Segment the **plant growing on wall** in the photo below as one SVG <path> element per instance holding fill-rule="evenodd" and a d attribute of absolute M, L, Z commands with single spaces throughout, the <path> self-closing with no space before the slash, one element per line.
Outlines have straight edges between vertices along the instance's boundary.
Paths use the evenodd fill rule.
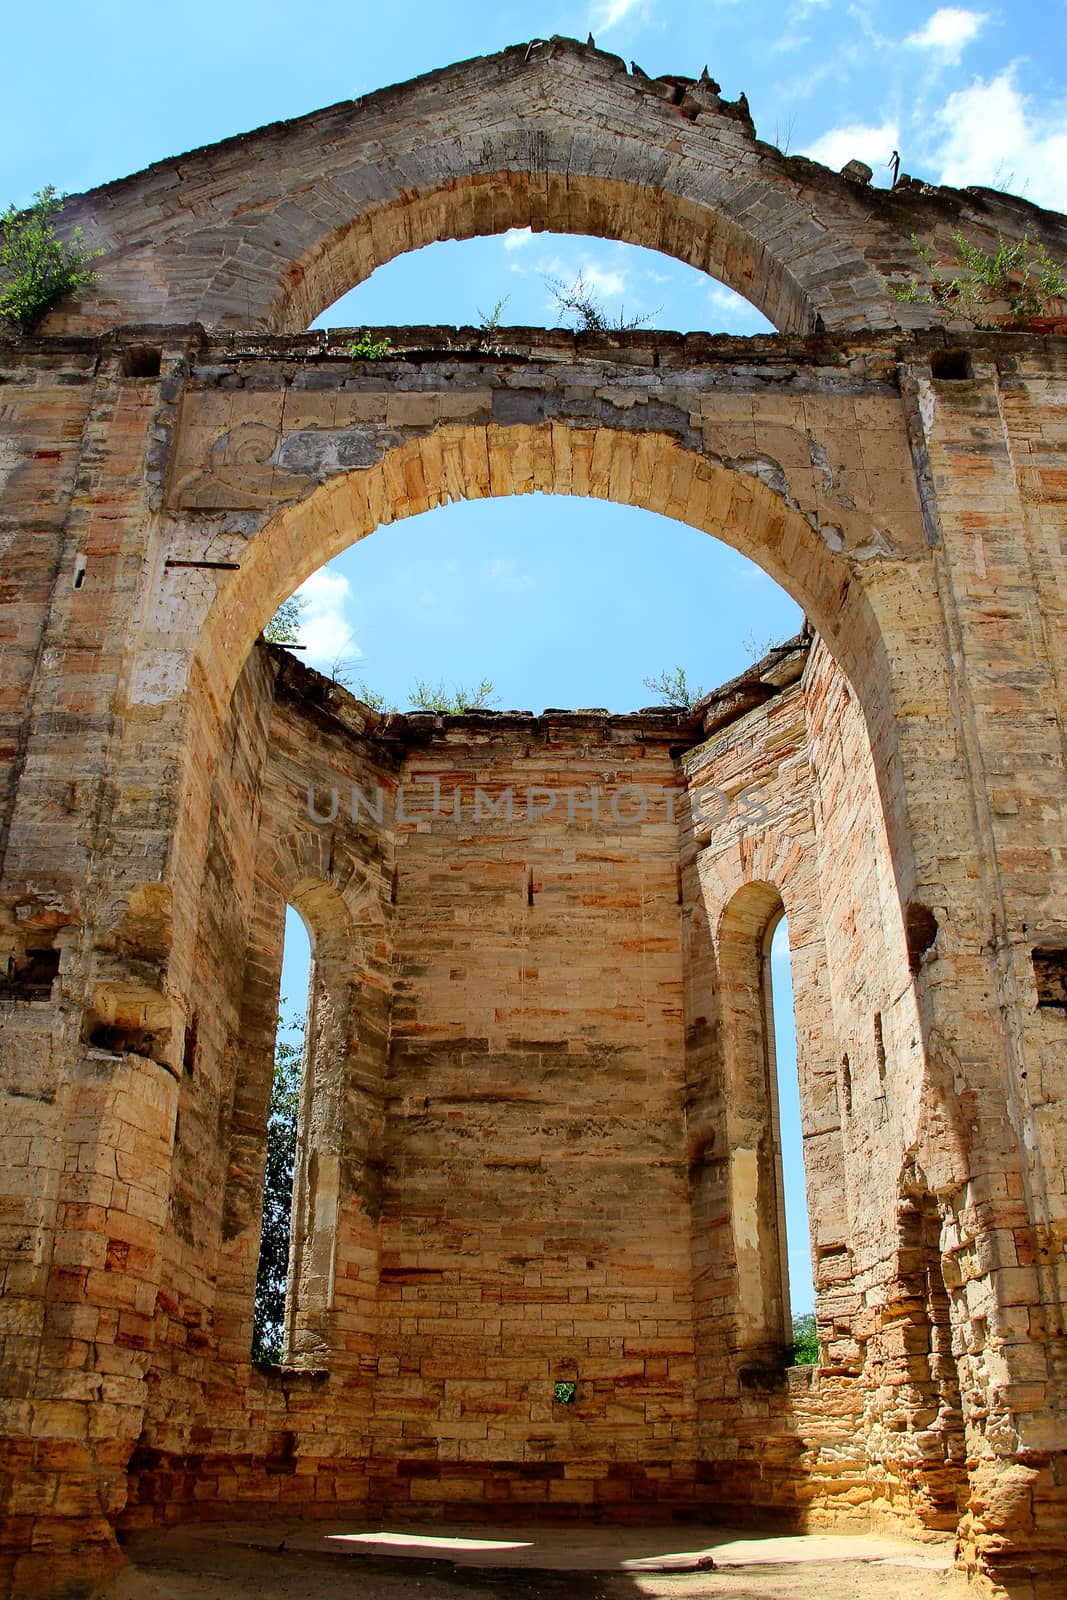
<path fill-rule="evenodd" d="M 627 319 L 622 308 L 618 317 L 613 323 L 591 287 L 580 271 L 572 284 L 568 285 L 558 278 L 546 277 L 544 281 L 552 293 L 560 312 L 573 318 L 575 330 L 581 332 L 618 332 L 633 331 L 647 324 L 658 311 Z"/>
<path fill-rule="evenodd" d="M 1004 325 L 1004 317 L 995 308 L 1006 304 L 1011 326 L 1022 327 L 1035 318 L 1049 313 L 1051 302 L 1067 296 L 1067 273 L 1050 258 L 1042 243 L 1033 244 L 1026 232 L 1019 240 L 1006 240 L 998 236 L 996 248 L 988 252 L 970 242 L 958 228 L 952 235 L 956 251 L 956 272 L 947 277 L 933 259 L 932 251 L 912 234 L 912 242 L 926 272 L 926 284 L 915 275 L 905 284 L 886 284 L 892 296 L 905 304 L 932 304 L 981 329 Z"/>
<path fill-rule="evenodd" d="M 703 686 L 690 686 L 685 668 L 679 666 L 671 671 L 664 670 L 657 675 L 646 677 L 642 680 L 645 687 L 662 695 L 664 704 L 689 711 L 704 693 Z"/>
<path fill-rule="evenodd" d="M 63 201 L 50 184 L 35 194 L 33 205 L 22 211 L 11 204 L 0 216 L 0 316 L 24 332 L 31 332 L 52 306 L 65 296 L 78 293 L 94 282 L 95 274 L 89 263 L 104 251 L 88 251 L 83 245 L 81 228 L 76 228 L 69 242 L 58 239 L 53 223 Z"/>
<path fill-rule="evenodd" d="M 419 679 L 409 696 L 412 708 L 443 714 L 457 715 L 489 708 L 495 698 L 493 681 L 484 679 L 471 690 L 457 684 L 451 694 L 446 689 L 442 679 L 436 687 Z"/>
<path fill-rule="evenodd" d="M 372 710 L 381 715 L 387 715 L 395 713 L 398 709 L 396 705 L 390 702 L 384 694 L 369 687 L 365 680 L 361 679 L 354 687 L 352 692 Z"/>
<path fill-rule="evenodd" d="M 284 1343 L 284 1329 L 299 1100 L 303 1048 L 282 1036 L 280 1017 L 266 1136 L 267 1150 L 264 1183 L 262 1232 L 255 1291 L 252 1354 L 254 1361 L 276 1362 L 281 1359 Z"/>
<path fill-rule="evenodd" d="M 348 345 L 347 353 L 354 360 L 378 361 L 386 359 L 393 351 L 391 340 L 387 337 L 375 340 L 368 330 L 361 330 L 359 337 Z"/>
<path fill-rule="evenodd" d="M 773 636 L 758 637 L 751 629 L 742 642 L 742 646 L 745 652 L 753 662 L 758 662 L 785 642 L 780 638 Z"/>
<path fill-rule="evenodd" d="M 506 295 L 496 301 L 490 311 L 486 312 L 480 307 L 476 307 L 479 320 L 479 327 L 485 334 L 493 334 L 498 330 L 503 310 L 511 296 Z"/>

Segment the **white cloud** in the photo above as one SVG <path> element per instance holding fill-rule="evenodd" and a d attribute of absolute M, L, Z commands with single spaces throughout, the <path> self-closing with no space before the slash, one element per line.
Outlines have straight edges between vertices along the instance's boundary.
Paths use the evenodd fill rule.
<path fill-rule="evenodd" d="M 511 252 L 522 248 L 529 244 L 533 237 L 533 233 L 530 227 L 514 228 L 507 231 L 503 237 L 503 246 L 505 250 Z"/>
<path fill-rule="evenodd" d="M 789 33 L 783 33 L 769 43 L 770 53 L 775 54 L 787 53 L 807 46 L 811 41 L 811 35 L 797 31 Z"/>
<path fill-rule="evenodd" d="M 601 3 L 593 6 L 590 16 L 590 25 L 593 32 L 605 32 L 627 18 L 635 11 L 644 9 L 644 0 L 601 0 Z"/>
<path fill-rule="evenodd" d="M 940 8 L 932 14 L 924 28 L 908 36 L 904 42 L 911 47 L 935 52 L 948 62 L 958 62 L 964 48 L 975 38 L 987 19 L 987 14 L 952 6 Z"/>
<path fill-rule="evenodd" d="M 801 153 L 836 170 L 840 170 L 849 160 L 858 159 L 867 163 L 877 172 L 886 166 L 892 150 L 899 147 L 900 140 L 899 125 L 891 120 L 878 125 L 853 124 L 830 130 L 817 139 Z"/>
<path fill-rule="evenodd" d="M 362 651 L 354 642 L 352 625 L 345 608 L 351 597 L 350 583 L 345 576 L 326 567 L 312 574 L 296 593 L 305 604 L 301 616 L 299 630 L 300 642 L 307 646 L 306 659 L 311 666 L 329 669 L 340 660 L 350 661 L 361 657 Z"/>
<path fill-rule="evenodd" d="M 1043 115 L 1032 115 L 1027 101 L 1015 85 L 1010 67 L 989 82 L 977 78 L 970 87 L 952 94 L 934 118 L 943 135 L 935 160 L 940 164 L 939 182 L 958 187 L 974 184 L 1003 186 L 1042 205 L 1059 210 L 1067 209 L 1067 104 Z"/>
<path fill-rule="evenodd" d="M 596 296 L 619 297 L 626 291 L 626 273 L 591 263 L 582 267 L 582 275 L 586 288 Z"/>
<path fill-rule="evenodd" d="M 708 286 L 707 297 L 711 310 L 712 322 L 708 325 L 718 332 L 748 334 L 773 331 L 773 326 L 754 305 L 724 284 L 713 282 Z"/>

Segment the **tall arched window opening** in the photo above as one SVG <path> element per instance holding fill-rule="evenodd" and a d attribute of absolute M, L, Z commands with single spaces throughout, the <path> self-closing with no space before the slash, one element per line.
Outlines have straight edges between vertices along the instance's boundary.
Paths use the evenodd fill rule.
<path fill-rule="evenodd" d="M 756 881 L 743 886 L 726 906 L 719 927 L 719 969 L 723 1030 L 723 1056 L 731 1222 L 736 1281 L 733 1342 L 740 1355 L 754 1366 L 779 1366 L 793 1357 L 793 1313 L 810 1314 L 813 1304 L 810 1268 L 810 1232 L 807 1212 L 787 927 L 782 899 L 773 883 Z"/>
<path fill-rule="evenodd" d="M 267 1125 L 261 1236 L 256 1282 L 253 1330 L 253 1356 L 255 1360 L 281 1362 L 287 1349 L 292 1280 L 293 1197 L 303 1071 L 311 954 L 309 934 L 297 910 L 287 906 L 281 989 L 275 1047 L 272 1085 Z"/>
<path fill-rule="evenodd" d="M 810 1354 L 812 1342 L 804 1337 L 813 1330 L 809 1320 L 814 1312 L 814 1289 L 811 1259 L 811 1232 L 808 1208 L 798 1072 L 795 1006 L 787 918 L 783 916 L 772 931 L 769 956 L 770 1005 L 768 1019 L 771 1036 L 769 1052 L 775 1067 L 780 1175 L 780 1219 L 784 1277 L 788 1288 L 787 1307 L 800 1358 Z"/>

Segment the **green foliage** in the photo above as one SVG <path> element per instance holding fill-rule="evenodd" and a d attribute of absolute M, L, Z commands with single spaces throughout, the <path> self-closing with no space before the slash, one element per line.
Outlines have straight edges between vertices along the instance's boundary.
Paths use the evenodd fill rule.
<path fill-rule="evenodd" d="M 644 686 L 662 695 L 665 704 L 689 711 L 704 693 L 703 686 L 690 687 L 685 668 L 678 666 L 672 671 L 663 671 L 658 674 L 643 679 Z"/>
<path fill-rule="evenodd" d="M 1047 313 L 1050 301 L 1067 296 L 1067 273 L 1052 260 L 1041 243 L 1032 246 L 1028 233 L 1013 241 L 998 236 L 996 249 L 988 253 L 968 240 L 959 229 L 952 234 L 957 254 L 957 271 L 947 278 L 935 263 L 931 250 L 912 235 L 912 242 L 925 269 L 928 286 L 915 275 L 904 285 L 887 284 L 890 293 L 901 303 L 931 304 L 981 329 L 1002 325 L 992 309 L 999 303 L 1007 303 L 1013 326 L 1022 327 L 1033 319 Z"/>
<path fill-rule="evenodd" d="M 555 1381 L 554 1388 L 554 1399 L 557 1404 L 573 1404 L 575 1400 L 577 1391 L 577 1385 L 574 1381 L 566 1380 Z"/>
<path fill-rule="evenodd" d="M 387 715 L 395 712 L 398 708 L 389 702 L 383 694 L 370 688 L 362 678 L 352 691 L 371 709 L 381 715 Z"/>
<path fill-rule="evenodd" d="M 377 340 L 373 339 L 369 331 L 364 329 L 360 334 L 359 338 L 348 345 L 347 352 L 350 358 L 371 361 L 380 361 L 388 358 L 393 352 L 391 340 L 387 337 Z"/>
<path fill-rule="evenodd" d="M 295 593 L 282 603 L 264 629 L 263 637 L 268 643 L 283 644 L 292 644 L 298 642 L 300 618 L 307 604 L 307 600 Z"/>
<path fill-rule="evenodd" d="M 468 689 L 457 684 L 451 694 L 446 690 L 443 679 L 435 687 L 420 679 L 409 695 L 412 708 L 443 714 L 460 714 L 489 708 L 495 699 L 493 682 L 484 678 L 475 688 Z"/>
<path fill-rule="evenodd" d="M 279 1033 L 276 1041 L 274 1070 L 266 1137 L 267 1151 L 264 1185 L 262 1234 L 255 1293 L 252 1356 L 255 1361 L 276 1362 L 281 1359 L 284 1345 L 284 1327 L 299 1100 L 303 1049 Z"/>
<path fill-rule="evenodd" d="M 742 647 L 753 662 L 757 662 L 761 660 L 773 650 L 781 646 L 784 641 L 773 636 L 768 636 L 761 639 L 756 636 L 752 629 L 742 642 Z"/>
<path fill-rule="evenodd" d="M 601 303 L 590 286 L 586 284 L 583 273 L 579 272 L 573 283 L 568 285 L 558 278 L 546 277 L 544 281 L 551 292 L 561 313 L 573 318 L 576 331 L 608 332 L 633 331 L 647 324 L 658 311 L 627 320 L 622 309 L 615 323 L 610 321 Z"/>
<path fill-rule="evenodd" d="M 482 331 L 488 334 L 495 333 L 499 327 L 502 312 L 510 297 L 507 295 L 497 300 L 491 310 L 487 313 L 480 307 L 476 308 L 480 321 L 479 326 Z"/>
<path fill-rule="evenodd" d="M 85 250 L 81 228 L 76 228 L 70 241 L 64 243 L 55 234 L 54 221 L 63 201 L 50 184 L 35 194 L 33 206 L 21 211 L 11 204 L 0 216 L 0 315 L 26 333 L 32 331 L 51 307 L 64 296 L 78 293 L 93 283 L 96 276 L 89 263 L 104 252 Z"/>
<path fill-rule="evenodd" d="M 805 1313 L 794 1316 L 792 1320 L 793 1341 L 790 1365 L 803 1366 L 814 1365 L 819 1362 L 820 1354 L 814 1313 Z"/>

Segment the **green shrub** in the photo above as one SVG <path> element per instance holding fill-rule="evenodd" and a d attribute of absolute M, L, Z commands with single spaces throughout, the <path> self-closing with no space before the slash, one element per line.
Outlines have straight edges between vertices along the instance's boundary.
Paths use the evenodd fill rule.
<path fill-rule="evenodd" d="M 362 330 L 358 339 L 348 345 L 347 352 L 352 359 L 379 361 L 387 358 L 392 352 L 392 341 L 387 337 L 375 341 L 368 330 Z"/>
<path fill-rule="evenodd" d="M 931 249 L 912 235 L 912 242 L 926 271 L 929 289 L 915 275 L 904 285 L 887 284 L 891 296 L 904 303 L 934 305 L 982 329 L 999 325 L 988 320 L 989 307 L 998 302 L 1007 302 L 1013 324 L 1020 327 L 1048 311 L 1050 301 L 1067 296 L 1067 273 L 1052 260 L 1042 244 L 1033 245 L 1025 232 L 1021 239 L 1010 241 L 998 236 L 996 250 L 988 252 L 973 244 L 957 228 L 952 236 L 957 252 L 957 271 L 947 278 L 934 261 Z"/>
<path fill-rule="evenodd" d="M 688 684 L 686 668 L 679 666 L 672 670 L 665 670 L 653 676 L 646 677 L 642 680 L 645 687 L 663 696 L 663 704 L 688 711 L 704 694 L 703 686 Z"/>
<path fill-rule="evenodd" d="M 420 679 L 408 697 L 413 708 L 443 714 L 455 715 L 490 708 L 495 698 L 493 681 L 484 678 L 475 688 L 469 689 L 457 685 L 451 694 L 446 689 L 443 680 L 435 687 Z"/>
<path fill-rule="evenodd" d="M 794 1316 L 792 1322 L 793 1339 L 790 1364 L 797 1366 L 817 1365 L 819 1361 L 820 1354 L 814 1313 L 805 1313 Z"/>
<path fill-rule="evenodd" d="M 31 332 L 53 305 L 66 296 L 80 292 L 94 282 L 96 276 L 89 263 L 104 252 L 84 249 L 81 228 L 76 228 L 70 241 L 64 243 L 55 235 L 54 220 L 61 207 L 61 199 L 50 185 L 35 194 L 33 206 L 21 211 L 11 204 L 0 216 L 0 316 L 24 332 Z"/>

